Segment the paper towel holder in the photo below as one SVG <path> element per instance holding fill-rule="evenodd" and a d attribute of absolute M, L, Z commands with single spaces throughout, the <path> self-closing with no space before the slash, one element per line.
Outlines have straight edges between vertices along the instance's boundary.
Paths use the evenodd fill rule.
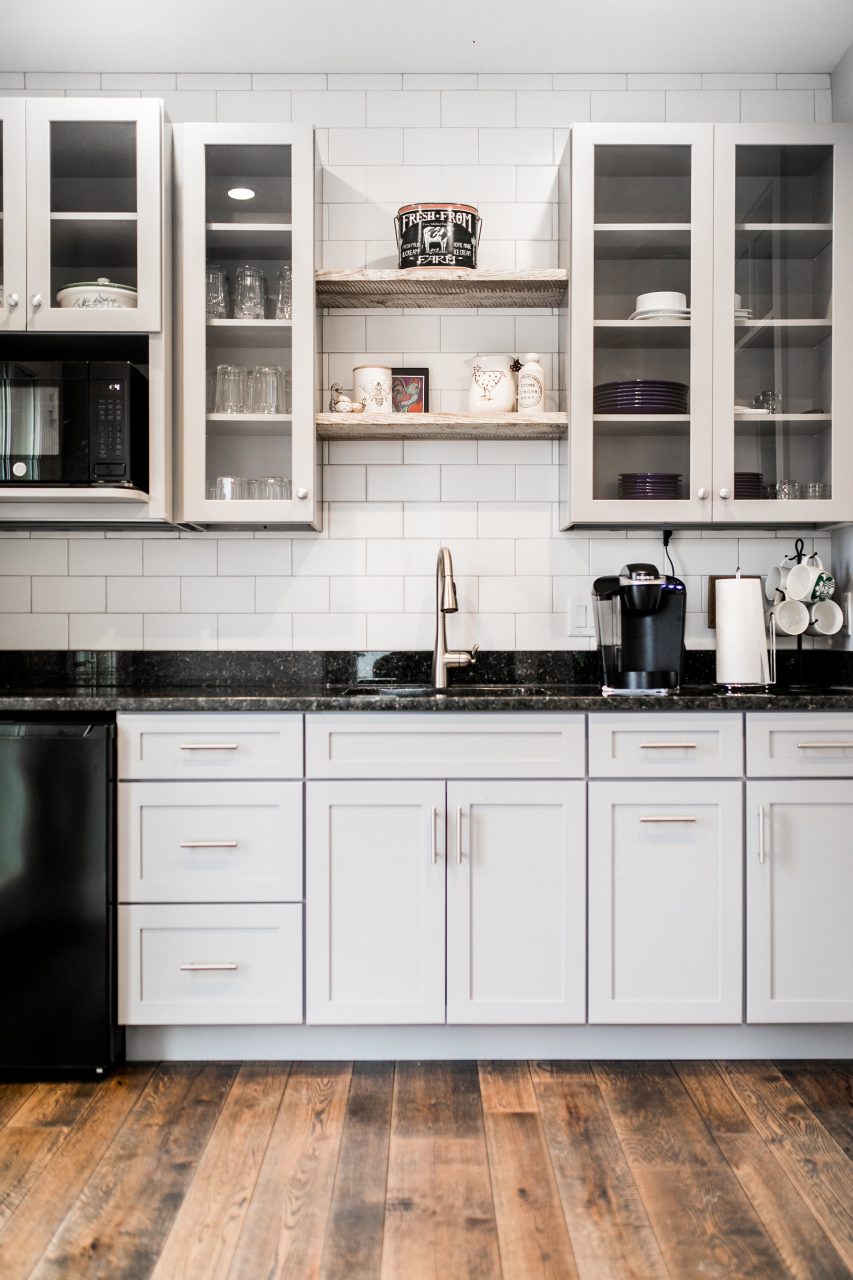
<path fill-rule="evenodd" d="M 777 631 L 775 615 L 769 614 L 769 641 L 768 650 L 769 672 L 769 681 L 762 683 L 719 683 L 717 688 L 735 694 L 768 692 L 777 682 Z"/>

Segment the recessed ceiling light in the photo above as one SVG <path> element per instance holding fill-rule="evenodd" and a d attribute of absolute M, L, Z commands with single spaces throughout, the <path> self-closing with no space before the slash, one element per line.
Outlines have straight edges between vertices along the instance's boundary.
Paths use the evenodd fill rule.
<path fill-rule="evenodd" d="M 235 200 L 251 200 L 256 194 L 254 190 L 246 187 L 235 187 L 227 191 L 229 197 Z"/>

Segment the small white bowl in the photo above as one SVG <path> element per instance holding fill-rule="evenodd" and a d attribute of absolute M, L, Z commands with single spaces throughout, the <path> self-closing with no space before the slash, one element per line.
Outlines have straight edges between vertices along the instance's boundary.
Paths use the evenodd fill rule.
<path fill-rule="evenodd" d="M 134 287 L 115 283 L 104 277 L 100 277 L 95 281 L 74 283 L 58 291 L 55 298 L 61 308 L 113 309 L 137 308 L 137 291 Z"/>
<path fill-rule="evenodd" d="M 648 311 L 675 310 L 684 310 L 687 305 L 687 299 L 685 293 L 664 291 L 647 293 L 637 296 L 636 301 L 635 311 L 639 312 Z"/>

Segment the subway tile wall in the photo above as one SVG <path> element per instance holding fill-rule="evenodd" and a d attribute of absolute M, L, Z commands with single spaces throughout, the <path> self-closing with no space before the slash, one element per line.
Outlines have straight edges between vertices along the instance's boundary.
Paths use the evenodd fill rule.
<path fill-rule="evenodd" d="M 567 635 L 570 597 L 588 594 L 593 578 L 636 558 L 663 563 L 659 533 L 621 530 L 559 532 L 557 446 L 547 442 L 385 442 L 324 444 L 324 525 L 322 533 L 0 532 L 0 648 L 299 649 L 430 648 L 433 642 L 435 557 L 442 541 L 453 551 L 461 611 L 447 622 L 452 644 L 502 650 L 590 648 L 594 640 Z M 829 75 L 613 74 L 462 75 L 186 74 L 156 70 L 145 74 L 3 73 L 0 95 L 161 96 L 173 121 L 289 121 L 313 123 L 324 165 L 322 267 L 396 266 L 392 218 L 400 204 L 419 198 L 474 202 L 483 216 L 482 266 L 556 266 L 556 166 L 573 123 L 586 121 L 819 122 L 832 119 Z M 549 312 L 346 312 L 328 314 L 324 324 L 323 382 L 350 385 L 352 367 L 369 357 L 431 368 L 431 408 L 450 411 L 464 407 L 468 376 L 465 358 L 480 351 L 540 351 L 554 387 L 557 318 Z M 677 532 L 670 545 L 676 572 L 688 583 L 688 645 L 713 646 L 706 620 L 709 573 L 764 573 L 792 546 L 796 530 Z M 828 562 L 830 540 L 803 530 L 804 541 Z"/>

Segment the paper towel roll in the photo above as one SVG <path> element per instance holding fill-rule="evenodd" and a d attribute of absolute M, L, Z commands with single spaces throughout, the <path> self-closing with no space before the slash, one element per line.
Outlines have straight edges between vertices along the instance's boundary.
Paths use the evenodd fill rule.
<path fill-rule="evenodd" d="M 717 579 L 716 586 L 716 680 L 722 684 L 765 684 L 769 682 L 769 666 L 763 604 L 760 581 L 753 578 Z"/>

